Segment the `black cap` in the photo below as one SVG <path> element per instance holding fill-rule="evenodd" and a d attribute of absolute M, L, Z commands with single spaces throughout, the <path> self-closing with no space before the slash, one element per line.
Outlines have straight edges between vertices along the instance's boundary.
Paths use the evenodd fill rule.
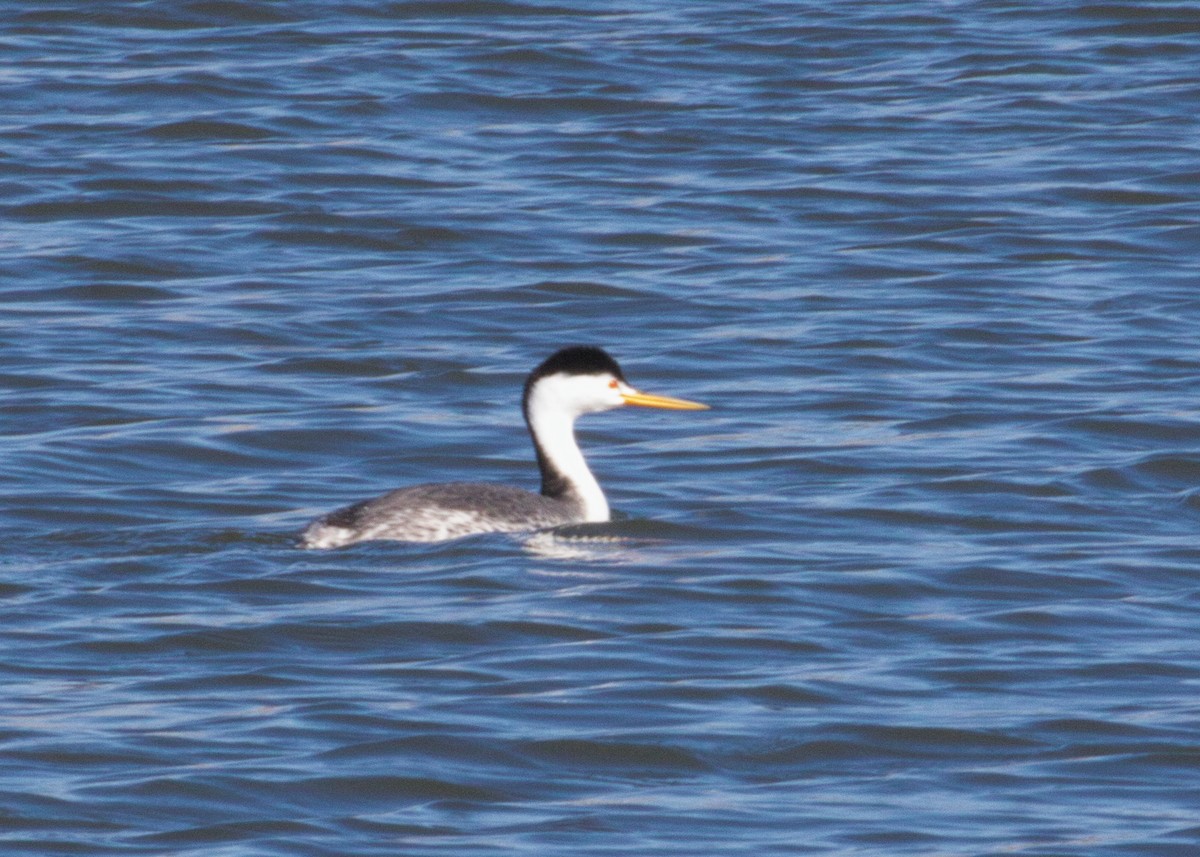
<path fill-rule="evenodd" d="M 527 387 L 540 378 L 556 374 L 579 375 L 595 375 L 610 374 L 622 381 L 626 380 L 617 362 L 603 349 L 593 346 L 572 346 L 561 349 L 542 362 L 531 374 L 527 383 Z"/>

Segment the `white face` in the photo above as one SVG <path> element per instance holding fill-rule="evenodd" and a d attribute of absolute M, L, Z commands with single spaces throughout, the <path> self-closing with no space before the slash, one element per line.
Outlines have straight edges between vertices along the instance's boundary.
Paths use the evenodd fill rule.
<path fill-rule="evenodd" d="M 636 390 L 607 372 L 600 374 L 578 375 L 556 374 L 540 379 L 534 388 L 531 403 L 531 411 L 553 410 L 574 416 L 607 410 L 625 405 L 624 395 L 636 394 Z"/>
<path fill-rule="evenodd" d="M 705 410 L 708 406 L 696 402 L 659 395 L 642 393 L 609 373 L 573 375 L 559 373 L 539 379 L 532 389 L 529 404 L 530 419 L 537 423 L 562 417 L 570 421 L 583 414 L 603 411 L 626 405 L 675 410 Z"/>

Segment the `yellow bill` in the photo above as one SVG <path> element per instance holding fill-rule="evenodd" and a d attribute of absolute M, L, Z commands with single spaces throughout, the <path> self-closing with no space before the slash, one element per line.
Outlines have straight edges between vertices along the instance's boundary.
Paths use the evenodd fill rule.
<path fill-rule="evenodd" d="M 664 409 L 683 410 L 700 410 L 709 409 L 709 405 L 682 399 L 638 392 L 621 393 L 624 404 Z"/>

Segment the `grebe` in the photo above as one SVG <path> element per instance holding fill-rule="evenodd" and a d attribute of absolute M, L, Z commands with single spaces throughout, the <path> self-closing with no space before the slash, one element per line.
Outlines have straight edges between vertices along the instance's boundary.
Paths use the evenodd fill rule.
<path fill-rule="evenodd" d="M 573 523 L 609 521 L 610 513 L 606 497 L 587 465 L 574 436 L 574 422 L 579 416 L 627 405 L 680 410 L 708 409 L 706 405 L 681 399 L 642 393 L 628 385 L 617 362 L 600 347 L 578 346 L 563 349 L 550 356 L 529 375 L 523 391 L 523 413 L 534 444 L 541 480 L 541 494 L 494 483 L 460 483 L 424 484 L 398 490 L 339 509 L 311 523 L 301 535 L 302 548 L 332 548 L 369 540 L 432 542 L 454 539 L 480 533 L 533 531 Z"/>

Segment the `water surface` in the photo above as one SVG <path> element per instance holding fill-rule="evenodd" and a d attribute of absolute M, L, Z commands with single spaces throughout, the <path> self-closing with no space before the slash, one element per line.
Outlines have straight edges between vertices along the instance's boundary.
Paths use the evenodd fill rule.
<path fill-rule="evenodd" d="M 1200 604 L 1197 248 L 1200 244 L 1200 15 L 1186 3 L 272 3 L 229 2 L 0 4 L 0 435 L 0 678 L 0 846 L 10 855 L 741 854 L 1183 856 L 1200 848 Z M 619 519 L 589 539 L 484 537 L 441 545 L 370 544 L 333 552 L 296 551 L 293 535 L 311 516 L 406 483 L 474 478 L 537 486 L 517 399 L 525 373 L 555 348 L 578 341 L 605 345 L 640 387 L 713 403 L 710 413 L 617 412 L 584 420 L 581 438 Z"/>

